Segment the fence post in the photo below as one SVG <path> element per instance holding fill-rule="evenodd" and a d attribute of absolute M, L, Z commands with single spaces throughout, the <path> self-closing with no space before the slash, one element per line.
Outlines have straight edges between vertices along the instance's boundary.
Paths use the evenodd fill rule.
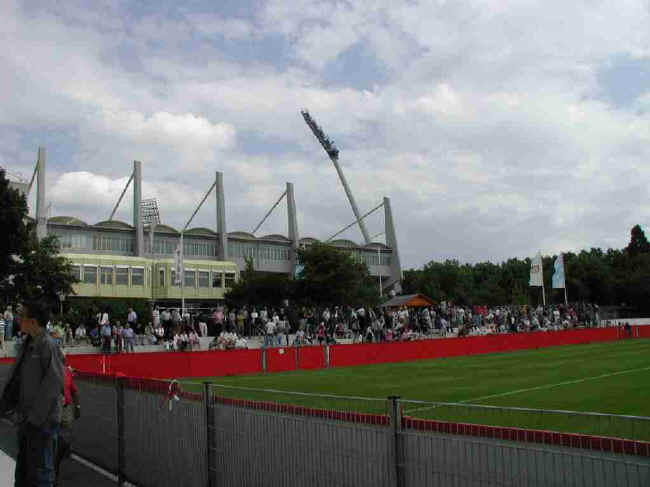
<path fill-rule="evenodd" d="M 261 357 L 262 365 L 262 369 L 263 373 L 266 373 L 267 371 L 267 361 L 266 346 L 265 346 L 261 348 L 262 352 Z"/>
<path fill-rule="evenodd" d="M 204 382 L 204 397 L 206 421 L 206 431 L 207 437 L 206 441 L 207 467 L 207 473 L 208 487 L 215 487 L 216 483 L 214 477 L 215 465 L 213 461 L 213 456 L 216 451 L 216 436 L 214 415 L 212 409 L 212 399 L 209 382 Z"/>
<path fill-rule="evenodd" d="M 330 359 L 329 348 L 329 344 L 328 346 L 327 344 L 323 346 L 324 360 L 325 368 L 329 368 L 330 364 L 329 361 L 330 363 L 329 357 Z"/>
<path fill-rule="evenodd" d="M 400 462 L 402 457 L 400 432 L 402 428 L 402 420 L 400 408 L 400 396 L 389 396 L 388 400 L 392 439 L 391 446 L 393 460 L 395 480 L 394 486 L 398 487 L 402 487 L 403 484 L 400 469 Z"/>
<path fill-rule="evenodd" d="M 125 478 L 125 420 L 124 379 L 122 378 L 116 378 L 117 394 L 117 433 L 118 475 L 118 485 L 124 485 L 126 479 Z"/>

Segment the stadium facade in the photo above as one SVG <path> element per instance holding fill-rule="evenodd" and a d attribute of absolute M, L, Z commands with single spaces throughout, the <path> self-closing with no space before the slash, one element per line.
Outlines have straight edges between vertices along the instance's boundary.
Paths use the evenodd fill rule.
<path fill-rule="evenodd" d="M 142 176 L 141 163 L 134 160 L 133 181 L 133 223 L 111 220 L 91 224 L 76 216 L 46 217 L 45 150 L 40 148 L 32 182 L 12 181 L 11 185 L 28 195 L 37 175 L 36 219 L 38 236 L 56 235 L 60 241 L 62 254 L 72 262 L 74 272 L 80 283 L 73 286 L 77 296 L 103 298 L 136 298 L 171 304 L 183 299 L 192 304 L 221 302 L 229 287 L 236 282 L 248 259 L 252 259 L 256 271 L 295 275 L 297 271 L 296 251 L 300 247 L 308 246 L 320 240 L 310 237 L 299 238 L 296 208 L 292 183 L 287 183 L 286 194 L 289 235 L 274 234 L 258 237 L 251 233 L 240 231 L 227 232 L 226 227 L 223 173 L 216 172 L 214 183 L 216 212 L 215 229 L 200 227 L 179 230 L 163 223 L 144 224 L 142 212 Z M 349 240 L 329 240 L 328 244 L 348 252 L 357 260 L 366 263 L 371 274 L 377 277 L 383 290 L 399 289 L 402 275 L 389 197 L 384 199 L 382 205 L 384 209 L 386 244 L 377 242 L 362 245 Z M 182 241 L 184 274 L 183 283 L 176 277 L 177 267 L 174 257 Z"/>

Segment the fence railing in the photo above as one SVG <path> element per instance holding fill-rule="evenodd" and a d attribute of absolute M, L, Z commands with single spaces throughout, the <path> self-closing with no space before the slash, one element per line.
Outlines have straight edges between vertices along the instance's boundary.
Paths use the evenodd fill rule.
<path fill-rule="evenodd" d="M 566 414 L 572 423 L 586 417 L 605 422 L 618 421 L 635 431 L 643 430 L 647 418 L 525 409 L 414 401 L 390 398 L 347 397 L 174 381 L 131 379 L 79 374 L 76 380 L 82 403 L 82 417 L 73 424 L 73 451 L 117 475 L 118 479 L 142 486 L 292 485 L 355 486 L 565 486 L 650 486 L 650 442 L 514 427 L 485 425 L 508 417 L 514 420 Z M 0 387 L 6 369 L 0 366 Z M 530 426 L 545 424 L 534 418 Z M 417 418 L 413 409 L 427 408 L 420 410 Z"/>
<path fill-rule="evenodd" d="M 435 402 L 404 400 L 402 404 L 406 416 L 450 422 L 553 431 L 650 441 L 650 418 L 639 416 L 609 414 L 605 413 L 539 409 L 462 403 Z"/>
<path fill-rule="evenodd" d="M 448 420 L 416 418 L 407 413 L 411 408 L 434 404 L 388 398 L 347 397 L 230 386 L 121 378 L 116 380 L 82 374 L 77 380 L 83 403 L 84 416 L 74 426 L 75 451 L 126 480 L 143 487 L 173 485 L 202 486 L 233 485 L 414 486 L 427 485 L 544 486 L 548 485 L 629 486 L 647 485 L 650 480 L 650 443 L 603 438 L 599 449 L 591 443 L 567 443 L 564 434 L 517 428 L 480 426 Z M 526 432 L 518 435 L 507 431 Z"/>

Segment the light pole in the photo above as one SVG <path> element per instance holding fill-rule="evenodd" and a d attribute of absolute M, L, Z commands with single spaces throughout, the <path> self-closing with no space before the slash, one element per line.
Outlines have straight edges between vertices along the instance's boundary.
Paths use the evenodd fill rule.
<path fill-rule="evenodd" d="M 154 291 L 155 273 L 154 271 L 155 267 L 154 238 L 155 226 L 160 223 L 160 218 L 157 199 L 153 198 L 149 199 L 141 200 L 140 206 L 141 204 L 142 224 L 150 224 L 150 237 L 151 259 L 151 311 L 153 317 L 154 304 L 155 300 Z"/>

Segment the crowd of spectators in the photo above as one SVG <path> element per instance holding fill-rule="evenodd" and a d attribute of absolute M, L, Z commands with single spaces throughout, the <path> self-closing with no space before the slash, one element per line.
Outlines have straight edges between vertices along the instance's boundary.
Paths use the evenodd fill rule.
<path fill-rule="evenodd" d="M 70 325 L 57 322 L 47 324 L 47 330 L 61 346 L 88 343 L 100 348 L 102 352 L 133 352 L 136 346 L 149 345 L 160 345 L 168 350 L 191 351 L 201 348 L 201 337 L 214 337 L 206 346 L 210 349 L 235 349 L 248 348 L 251 339 L 263 340 L 263 347 L 319 344 L 403 341 L 434 337 L 479 335 L 567 329 L 579 326 L 601 326 L 600 310 L 597 305 L 580 303 L 531 307 L 526 305 L 486 306 L 463 306 L 442 302 L 434 306 L 417 308 L 372 308 L 345 306 L 323 307 L 282 307 L 248 306 L 237 308 L 218 307 L 210 310 L 181 310 L 177 308 L 154 308 L 151 321 L 144 325 L 130 307 L 123 321 L 110 316 L 108 310 L 102 311 L 74 329 Z M 6 337 L 9 328 L 6 324 L 11 313 L 10 307 L 1 319 Z"/>

